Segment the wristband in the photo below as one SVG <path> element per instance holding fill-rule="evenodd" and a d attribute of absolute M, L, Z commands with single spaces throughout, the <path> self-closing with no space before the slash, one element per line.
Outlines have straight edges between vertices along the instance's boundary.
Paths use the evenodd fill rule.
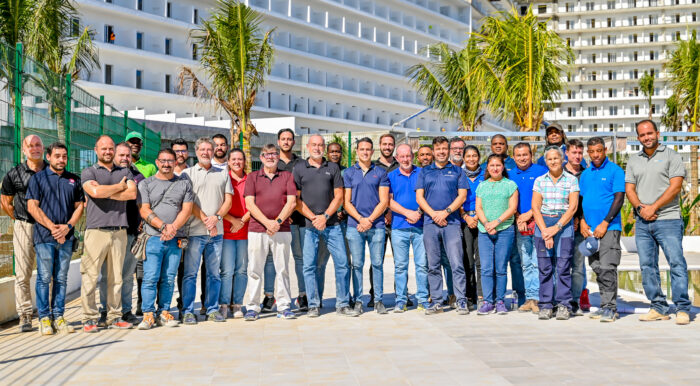
<path fill-rule="evenodd" d="M 494 221 L 497 221 L 498 224 L 501 224 L 502 222 L 503 221 L 499 218 L 498 218 Z"/>

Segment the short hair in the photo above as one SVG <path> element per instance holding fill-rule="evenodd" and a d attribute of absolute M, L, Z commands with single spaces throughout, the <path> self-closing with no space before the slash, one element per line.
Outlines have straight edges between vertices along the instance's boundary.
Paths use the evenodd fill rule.
<path fill-rule="evenodd" d="M 195 146 L 195 150 L 198 150 L 199 148 L 202 144 L 207 143 L 211 145 L 212 149 L 215 147 L 215 146 L 212 140 L 208 137 L 201 137 L 196 141 Z"/>
<path fill-rule="evenodd" d="M 316 137 L 322 138 L 321 139 L 322 141 L 325 145 L 325 139 L 321 134 L 315 133 L 316 134 L 311 134 L 308 136 L 307 143 L 309 142 L 311 138 Z"/>
<path fill-rule="evenodd" d="M 495 134 L 491 139 L 491 141 L 489 142 L 493 143 L 493 140 L 499 138 L 503 139 L 505 142 L 507 146 L 508 142 L 507 139 L 504 135 L 500 134 Z"/>
<path fill-rule="evenodd" d="M 241 153 L 245 162 L 246 158 L 246 156 L 244 151 L 240 148 L 234 148 L 230 150 L 228 154 L 227 159 L 230 159 L 231 155 L 235 153 Z"/>
<path fill-rule="evenodd" d="M 385 133 L 380 137 L 379 138 L 379 142 L 382 142 L 382 139 L 387 138 L 387 137 L 392 139 L 391 140 L 395 143 L 396 143 L 396 137 L 394 137 L 394 134 L 389 133 Z"/>
<path fill-rule="evenodd" d="M 368 137 L 362 137 L 356 141 L 356 148 L 359 148 L 359 144 L 364 142 L 369 143 L 372 147 L 373 149 L 373 141 Z"/>
<path fill-rule="evenodd" d="M 418 148 L 418 152 L 420 152 L 421 149 L 426 148 L 427 148 L 432 151 L 432 147 L 429 145 L 422 145 Z"/>
<path fill-rule="evenodd" d="M 272 151 L 273 150 L 277 152 L 279 152 L 277 145 L 270 143 L 268 143 L 263 146 L 261 150 L 261 154 L 264 152 Z"/>
<path fill-rule="evenodd" d="M 181 138 L 176 138 L 171 144 L 171 150 L 175 145 L 179 145 L 181 146 L 183 145 L 189 150 L 188 142 L 185 139 Z"/>
<path fill-rule="evenodd" d="M 605 142 L 603 138 L 601 137 L 591 137 L 593 138 L 589 138 L 586 145 L 589 147 L 597 145 L 603 145 L 604 149 L 605 147 Z"/>
<path fill-rule="evenodd" d="M 452 145 L 455 143 L 460 142 L 466 145 L 466 143 L 462 138 L 458 137 L 452 137 L 449 141 L 449 147 L 452 148 Z"/>
<path fill-rule="evenodd" d="M 575 147 L 578 148 L 583 149 L 584 147 L 584 146 L 583 142 L 578 139 L 570 139 L 567 144 L 567 148 Z"/>
<path fill-rule="evenodd" d="M 638 127 L 643 124 L 646 123 L 650 123 L 653 127 L 656 132 L 658 132 L 658 128 L 656 124 L 653 120 L 647 119 L 645 119 L 640 121 L 635 124 L 635 130 L 638 134 Z"/>
<path fill-rule="evenodd" d="M 513 151 L 514 151 L 520 148 L 527 148 L 532 156 L 532 150 L 530 144 L 526 142 L 519 142 L 514 146 Z"/>
<path fill-rule="evenodd" d="M 168 148 L 164 148 L 160 150 L 157 155 L 157 158 L 160 158 L 161 154 L 165 153 L 166 154 L 172 155 L 175 159 L 176 158 L 176 154 L 175 153 L 172 149 Z"/>
<path fill-rule="evenodd" d="M 467 151 L 472 151 L 476 152 L 478 158 L 480 159 L 480 152 L 478 148 L 476 146 L 472 145 L 467 145 L 465 148 L 464 152 L 466 156 Z"/>
<path fill-rule="evenodd" d="M 226 144 L 228 144 L 228 140 L 227 137 L 223 134 L 219 133 L 212 136 L 212 140 L 215 139 L 223 139 Z"/>
<path fill-rule="evenodd" d="M 125 142 L 120 142 L 115 146 L 115 150 L 120 147 L 126 147 L 130 149 L 131 149 L 131 147 L 129 143 Z"/>
<path fill-rule="evenodd" d="M 293 130 L 289 128 L 282 128 L 284 129 L 280 129 L 277 134 L 277 138 L 278 140 L 280 139 L 282 134 L 286 132 L 290 133 L 294 139 L 295 134 Z"/>
<path fill-rule="evenodd" d="M 66 145 L 60 142 L 54 142 L 47 147 L 46 152 L 48 156 L 52 155 L 53 151 L 58 149 L 62 149 L 66 150 L 66 153 L 68 151 Z"/>
<path fill-rule="evenodd" d="M 332 142 L 328 144 L 327 145 L 327 151 L 332 145 L 340 147 L 342 153 L 343 149 L 343 147 L 340 143 L 336 142 Z"/>
<path fill-rule="evenodd" d="M 443 136 L 436 136 L 438 137 L 434 137 L 432 141 L 432 145 L 434 146 L 438 144 L 448 143 L 449 145 L 449 142 L 447 138 Z"/>
<path fill-rule="evenodd" d="M 550 145 L 546 147 L 543 154 L 545 157 L 546 160 L 546 154 L 550 151 L 556 151 L 562 160 L 564 159 L 564 154 L 561 148 L 561 147 L 554 145 Z"/>

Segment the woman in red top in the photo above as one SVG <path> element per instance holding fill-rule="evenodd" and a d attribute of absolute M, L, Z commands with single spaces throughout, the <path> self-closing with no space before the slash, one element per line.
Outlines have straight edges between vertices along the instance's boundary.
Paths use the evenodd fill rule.
<path fill-rule="evenodd" d="M 228 170 L 234 191 L 232 207 L 224 218 L 224 236 L 220 269 L 221 285 L 219 301 L 221 314 L 227 318 L 229 303 L 234 318 L 243 318 L 242 305 L 247 284 L 247 267 L 248 261 L 247 254 L 248 224 L 250 215 L 245 206 L 244 191 L 246 179 L 245 166 L 246 162 L 245 155 L 241 149 L 235 148 L 230 151 L 228 157 Z"/>

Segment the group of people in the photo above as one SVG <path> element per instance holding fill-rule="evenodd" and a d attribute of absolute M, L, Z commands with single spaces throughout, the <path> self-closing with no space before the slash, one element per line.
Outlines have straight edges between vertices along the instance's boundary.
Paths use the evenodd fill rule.
<path fill-rule="evenodd" d="M 358 162 L 346 168 L 340 164 L 344 150 L 341 143 L 326 144 L 321 135 L 309 135 L 306 160 L 291 152 L 296 139 L 291 129 L 279 130 L 277 144 L 264 145 L 260 154 L 262 169 L 246 174 L 246 153 L 230 146 L 224 135 L 198 139 L 195 144 L 196 165 L 188 166 L 189 144 L 180 138 L 158 153 L 155 166 L 141 159 L 142 136 L 133 131 L 118 145 L 108 136 L 100 136 L 95 145 L 96 163 L 76 175 L 66 170 L 68 149 L 58 141 L 45 148 L 39 137 L 31 134 L 22 141 L 26 161 L 9 171 L 2 183 L 2 207 L 14 220 L 14 247 L 16 263 L 16 302 L 21 331 L 31 331 L 33 310 L 29 286 L 35 255 L 37 267 L 36 300 L 41 335 L 74 331 L 63 317 L 68 268 L 76 245 L 74 230 L 85 209 L 84 251 L 80 265 L 83 332 L 97 332 L 99 328 L 142 328 L 198 324 L 195 308 L 197 275 L 201 275 L 200 315 L 213 322 L 223 322 L 230 317 L 253 321 L 276 308 L 277 318 L 296 319 L 293 307 L 311 317 L 321 316 L 326 265 L 332 257 L 335 274 L 335 308 L 338 315 L 357 317 L 368 307 L 386 315 L 383 267 L 387 246 L 393 251 L 395 298 L 392 312 L 401 313 L 414 305 L 407 289 L 410 250 L 415 263 L 416 307 L 427 315 L 439 314 L 447 307 L 455 308 L 457 314 L 507 314 L 506 293 L 509 265 L 514 299 L 520 312 L 533 312 L 543 319 L 565 320 L 588 309 L 585 258 L 596 275 L 601 301 L 599 309 L 589 316 L 607 323 L 617 320 L 617 267 L 620 262 L 621 209 L 626 195 L 635 209 L 637 244 L 645 291 L 652 305 L 640 321 L 669 320 L 670 307 L 660 286 L 658 259 L 659 245 L 669 261 L 677 324 L 689 324 L 688 277 L 681 245 L 683 230 L 678 198 L 686 172 L 679 154 L 660 143 L 655 122 L 646 119 L 635 126 L 642 150 L 630 157 L 626 172 L 607 158 L 607 146 L 601 137 L 569 141 L 556 123 L 548 127 L 545 154 L 535 163 L 531 146 L 524 141 L 514 145 L 511 158 L 506 138 L 499 134 L 491 138 L 491 153 L 482 164 L 479 149 L 460 138 L 434 137 L 431 146 L 396 145 L 394 136 L 384 133 L 379 141 L 380 158 L 373 160 L 374 142 L 362 137 L 354 145 Z M 363 304 L 365 248 L 370 253 L 370 300 Z M 300 293 L 291 298 L 289 265 L 292 256 Z M 178 287 L 177 318 L 170 312 L 175 283 Z M 136 311 L 132 313 L 134 276 L 139 290 Z M 95 290 L 99 285 L 101 309 L 97 308 Z M 590 166 L 583 159 L 584 151 L 589 155 Z"/>

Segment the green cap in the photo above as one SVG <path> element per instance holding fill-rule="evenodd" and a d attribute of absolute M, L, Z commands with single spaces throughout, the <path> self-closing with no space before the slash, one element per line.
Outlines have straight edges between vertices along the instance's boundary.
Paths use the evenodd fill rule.
<path fill-rule="evenodd" d="M 133 132 L 129 132 L 126 136 L 125 141 L 128 141 L 133 138 L 137 138 L 143 141 L 144 139 L 142 134 L 136 131 L 131 131 Z"/>

